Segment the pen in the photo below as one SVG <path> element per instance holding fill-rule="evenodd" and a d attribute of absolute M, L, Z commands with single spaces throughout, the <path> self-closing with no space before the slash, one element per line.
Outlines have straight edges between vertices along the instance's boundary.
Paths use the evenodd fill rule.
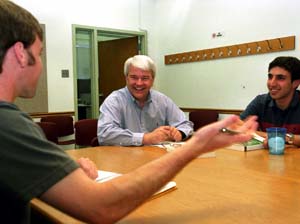
<path fill-rule="evenodd" d="M 238 134 L 242 134 L 243 132 L 230 129 L 226 128 L 222 128 L 219 130 L 221 133 L 225 133 L 233 135 Z M 252 135 L 254 139 L 255 139 L 261 142 L 264 142 L 265 138 L 260 136 L 255 133 L 252 134 Z"/>
<path fill-rule="evenodd" d="M 242 134 L 243 132 L 238 131 L 226 128 L 222 128 L 219 130 L 221 133 L 225 133 L 233 135 L 238 134 Z"/>

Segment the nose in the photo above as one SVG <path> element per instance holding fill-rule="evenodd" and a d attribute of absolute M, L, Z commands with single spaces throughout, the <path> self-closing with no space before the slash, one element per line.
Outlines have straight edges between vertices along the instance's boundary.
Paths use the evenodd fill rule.
<path fill-rule="evenodd" d="M 271 77 L 273 78 L 269 78 L 268 81 L 269 85 L 273 86 L 276 85 L 276 77 Z"/>
<path fill-rule="evenodd" d="M 142 85 L 143 83 L 143 82 L 142 78 L 138 78 L 136 81 L 137 86 L 138 85 Z"/>

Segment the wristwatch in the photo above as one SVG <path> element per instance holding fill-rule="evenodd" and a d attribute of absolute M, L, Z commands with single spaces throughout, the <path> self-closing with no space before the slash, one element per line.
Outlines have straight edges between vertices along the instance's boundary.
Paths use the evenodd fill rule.
<path fill-rule="evenodd" d="M 291 145 L 293 145 L 294 141 L 294 134 L 290 133 L 287 133 L 286 135 L 287 139 L 287 143 Z"/>

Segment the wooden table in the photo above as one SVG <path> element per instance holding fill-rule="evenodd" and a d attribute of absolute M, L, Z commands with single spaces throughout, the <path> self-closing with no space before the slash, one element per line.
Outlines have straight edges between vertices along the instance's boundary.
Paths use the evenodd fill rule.
<path fill-rule="evenodd" d="M 300 223 L 300 149 L 287 148 L 283 156 L 269 155 L 267 150 L 259 150 L 247 152 L 242 152 L 222 149 L 216 152 L 216 158 L 198 158 L 193 161 L 180 173 L 174 179 L 177 184 L 177 189 L 154 199 L 148 201 L 118 223 L 196 223 L 206 224 L 227 223 L 264 223 Z M 96 147 L 78 150 L 68 150 L 69 154 L 75 159 L 83 156 L 88 157 L 94 161 L 100 169 L 123 173 L 129 172 L 147 162 L 162 156 L 166 151 L 156 147 Z M 34 202 L 35 206 L 40 208 L 40 201 Z"/>

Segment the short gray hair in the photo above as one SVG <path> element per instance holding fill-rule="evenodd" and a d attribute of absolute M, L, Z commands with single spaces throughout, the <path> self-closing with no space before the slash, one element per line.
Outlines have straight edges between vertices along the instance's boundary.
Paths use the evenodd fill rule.
<path fill-rule="evenodd" d="M 130 66 L 133 66 L 140 69 L 151 72 L 153 78 L 155 78 L 156 71 L 156 67 L 153 60 L 148 56 L 144 55 L 135 55 L 135 56 L 128 58 L 124 64 L 124 75 L 127 76 L 129 71 Z"/>

